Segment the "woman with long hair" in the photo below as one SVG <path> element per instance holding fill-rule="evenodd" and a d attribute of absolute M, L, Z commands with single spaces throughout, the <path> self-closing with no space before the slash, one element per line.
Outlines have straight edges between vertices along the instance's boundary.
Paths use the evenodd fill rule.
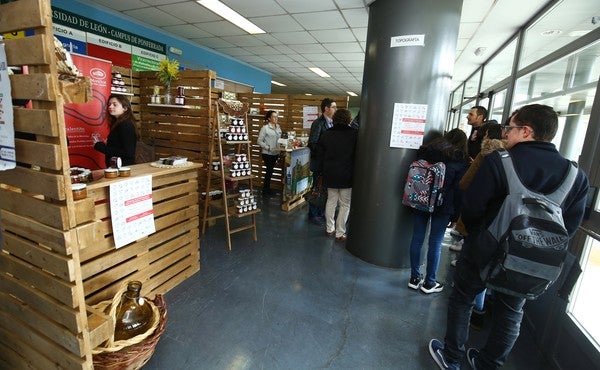
<path fill-rule="evenodd" d="M 281 128 L 278 123 L 278 113 L 273 110 L 269 110 L 265 115 L 265 125 L 260 130 L 258 138 L 258 143 L 262 150 L 262 158 L 266 168 L 263 183 L 263 195 L 271 195 L 274 193 L 271 189 L 271 180 L 276 162 L 279 156 L 278 143 L 278 139 L 281 138 L 282 132 Z"/>
<path fill-rule="evenodd" d="M 110 131 L 106 143 L 101 141 L 93 135 L 94 149 L 105 154 L 105 165 L 109 168 L 112 157 L 120 157 L 123 165 L 130 165 L 135 164 L 135 160 L 136 146 L 139 136 L 129 99 L 124 95 L 110 94 L 106 110 L 109 120 L 109 125 Z"/>
<path fill-rule="evenodd" d="M 417 158 L 426 160 L 430 163 L 444 162 L 446 168 L 443 186 L 441 191 L 443 202 L 435 207 L 433 213 L 412 209 L 414 221 L 412 238 L 410 246 L 411 277 L 408 283 L 408 287 L 428 294 L 442 291 L 444 285 L 436 280 L 436 275 L 439 264 L 441 252 L 441 245 L 447 224 L 456 222 L 460 214 L 461 192 L 458 185 L 468 165 L 467 140 L 466 134 L 461 129 L 453 129 L 441 137 L 432 140 L 429 144 L 421 146 L 417 153 Z M 427 258 L 426 273 L 425 278 L 421 274 L 420 270 L 421 262 L 421 251 L 424 241 L 428 224 L 430 224 Z"/>

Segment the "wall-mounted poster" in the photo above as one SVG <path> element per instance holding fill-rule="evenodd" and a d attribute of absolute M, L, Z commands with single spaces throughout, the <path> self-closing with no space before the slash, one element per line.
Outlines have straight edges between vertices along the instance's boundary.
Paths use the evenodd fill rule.
<path fill-rule="evenodd" d="M 390 147 L 401 148 L 417 149 L 422 145 L 425 131 L 427 108 L 427 104 L 415 104 L 395 103 L 394 106 L 390 139 Z"/>
<path fill-rule="evenodd" d="M 114 240 L 116 249 L 135 241 L 143 237 L 155 232 L 155 227 L 153 214 L 152 191 L 152 176 L 149 175 L 115 182 L 109 185 L 111 220 Z"/>
<path fill-rule="evenodd" d="M 318 118 L 319 114 L 318 113 L 318 107 L 316 106 L 304 106 L 303 109 L 303 128 L 306 129 L 310 129 L 313 121 Z"/>

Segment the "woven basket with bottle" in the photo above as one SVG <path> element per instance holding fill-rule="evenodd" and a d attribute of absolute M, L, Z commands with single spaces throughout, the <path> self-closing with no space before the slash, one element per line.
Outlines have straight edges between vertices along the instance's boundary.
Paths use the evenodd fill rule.
<path fill-rule="evenodd" d="M 147 303 L 152 307 L 152 323 L 144 332 L 127 339 L 115 340 L 115 332 L 113 331 L 108 340 L 93 350 L 93 361 L 94 369 L 119 370 L 130 370 L 139 369 L 150 359 L 161 336 L 165 328 L 167 317 L 167 310 L 165 302 L 161 294 L 157 294 L 153 300 L 144 298 Z M 115 295 L 112 301 L 103 301 L 93 306 L 105 312 L 109 309 L 108 314 L 116 323 L 118 311 L 125 293 L 129 284 L 124 284 L 121 288 Z"/>

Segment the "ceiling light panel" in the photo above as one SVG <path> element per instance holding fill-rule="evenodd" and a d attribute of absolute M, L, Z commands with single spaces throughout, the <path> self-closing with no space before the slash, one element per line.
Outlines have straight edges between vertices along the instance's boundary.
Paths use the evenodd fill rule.
<path fill-rule="evenodd" d="M 230 7 L 246 17 L 252 17 L 267 16 L 285 14 L 286 12 L 283 8 L 279 6 L 275 0 L 263 0 L 259 1 L 241 0 L 224 0 L 225 3 Z"/>
<path fill-rule="evenodd" d="M 197 3 L 207 8 L 230 22 L 240 28 L 251 34 L 257 34 L 264 33 L 266 32 L 242 16 L 234 10 L 230 8 L 226 5 L 217 0 L 198 0 Z"/>
<path fill-rule="evenodd" d="M 321 77 L 327 78 L 331 76 L 326 73 L 326 72 L 321 69 L 317 67 L 311 67 L 310 70 Z"/>

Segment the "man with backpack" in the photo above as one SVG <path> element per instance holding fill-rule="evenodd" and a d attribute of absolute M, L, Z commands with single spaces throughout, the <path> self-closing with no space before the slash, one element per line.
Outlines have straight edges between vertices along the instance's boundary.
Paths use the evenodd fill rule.
<path fill-rule="evenodd" d="M 513 113 L 509 124 L 504 127 L 507 152 L 495 152 L 486 156 L 463 198 L 462 217 L 469 234 L 461 252 L 454 278 L 454 286 L 449 301 L 445 342 L 433 338 L 429 344 L 430 354 L 441 369 L 459 369 L 468 337 L 469 320 L 475 296 L 489 284 L 496 291 L 493 309 L 495 320 L 487 341 L 480 351 L 470 347 L 466 354 L 467 360 L 473 369 L 496 369 L 503 365 L 519 334 L 524 305 L 527 298 L 533 298 L 542 293 L 553 281 L 555 275 L 559 273 L 563 261 L 556 261 L 556 256 L 566 255 L 566 245 L 582 221 L 589 184 L 586 175 L 579 169 L 572 171 L 573 163 L 561 156 L 551 142 L 557 132 L 558 120 L 556 112 L 549 106 L 534 104 L 522 107 Z M 520 188 L 518 182 L 523 184 L 526 194 L 521 201 L 527 206 L 540 206 L 537 211 L 526 212 L 527 220 L 537 224 L 535 228 L 525 222 L 519 226 L 519 214 L 509 223 L 497 220 L 507 214 L 505 203 L 515 188 Z M 509 267 L 503 273 L 516 265 L 521 268 L 523 281 L 546 280 L 528 274 L 540 265 L 543 277 L 548 277 L 547 283 L 527 291 L 498 280 L 498 266 Z M 547 199 L 554 200 L 553 196 L 562 192 L 558 202 L 562 212 L 548 212 Z M 512 162 L 516 176 L 511 176 L 513 184 L 509 187 L 503 156 Z M 529 248 L 528 254 L 511 255 L 515 236 L 522 241 L 521 249 Z M 508 225 L 503 236 L 495 242 L 489 237 L 497 226 L 503 223 Z M 559 218 L 555 222 L 535 220 L 538 213 L 552 218 L 558 213 Z M 552 254 L 555 261 L 546 261 L 544 252 Z M 529 260 L 541 255 L 543 264 Z"/>

